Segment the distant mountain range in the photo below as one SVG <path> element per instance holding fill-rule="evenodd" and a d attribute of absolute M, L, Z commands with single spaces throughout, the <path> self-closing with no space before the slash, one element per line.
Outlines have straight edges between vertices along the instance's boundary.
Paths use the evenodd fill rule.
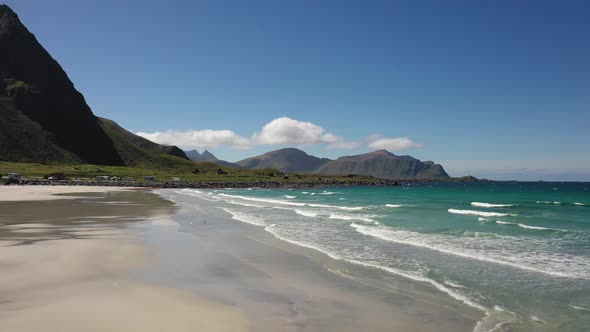
<path fill-rule="evenodd" d="M 295 148 L 284 148 L 246 159 L 233 163 L 219 160 L 207 151 L 200 155 L 196 150 L 185 152 L 192 160 L 213 162 L 221 165 L 246 169 L 255 169 L 272 168 L 289 173 L 313 173 L 331 175 L 346 175 L 350 174 L 370 176 L 387 179 L 425 179 L 448 178 L 449 176 L 442 166 L 431 161 L 421 161 L 410 156 L 397 156 L 385 150 L 381 150 L 359 155 L 341 157 L 335 160 L 315 157 Z M 202 157 L 206 154 L 206 158 Z"/>
<path fill-rule="evenodd" d="M 246 169 L 274 168 L 286 172 L 309 173 L 313 172 L 330 161 L 330 159 L 317 157 L 309 155 L 303 151 L 295 148 L 285 148 L 278 150 L 269 152 L 255 157 L 249 158 L 236 162 L 236 164 Z"/>
<path fill-rule="evenodd" d="M 237 168 L 241 169 L 241 166 L 234 163 L 229 162 L 217 159 L 213 154 L 206 150 L 202 153 L 200 153 L 196 150 L 191 150 L 189 151 L 184 151 L 190 160 L 197 162 L 209 162 L 232 168 Z"/>
<path fill-rule="evenodd" d="M 346 174 L 367 175 L 387 179 L 424 179 L 447 178 L 449 176 L 442 166 L 431 161 L 421 161 L 410 156 L 397 156 L 385 150 L 379 150 L 374 152 L 358 155 L 341 157 L 326 164 L 315 170 L 314 173 L 323 174 Z"/>
<path fill-rule="evenodd" d="M 138 165 L 172 165 L 191 163 L 183 151 L 176 147 L 159 145 L 128 132 L 111 120 L 96 117 L 61 67 L 39 43 L 35 37 L 20 21 L 17 15 L 7 5 L 0 5 L 0 160 L 22 162 L 57 163 L 80 163 L 133 166 Z"/>

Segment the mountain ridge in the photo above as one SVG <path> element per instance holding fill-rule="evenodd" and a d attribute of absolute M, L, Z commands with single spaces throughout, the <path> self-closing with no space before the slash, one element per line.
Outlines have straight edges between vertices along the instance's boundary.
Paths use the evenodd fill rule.
<path fill-rule="evenodd" d="M 344 174 L 367 175 L 385 179 L 425 179 L 448 178 L 449 176 L 441 165 L 430 161 L 422 161 L 410 156 L 398 156 L 386 150 L 378 150 L 363 154 L 340 157 L 314 171 L 319 174 Z"/>
<path fill-rule="evenodd" d="M 83 163 L 103 165 L 118 165 L 157 164 L 161 161 L 167 164 L 171 162 L 167 156 L 188 161 L 184 152 L 176 147 L 167 147 L 146 140 L 125 130 L 112 121 L 95 116 L 82 95 L 76 88 L 61 66 L 43 47 L 32 33 L 24 26 L 15 12 L 6 5 L 0 5 L 0 77 L 0 160 L 48 163 Z"/>
<path fill-rule="evenodd" d="M 410 156 L 398 156 L 386 150 L 378 150 L 359 155 L 343 156 L 333 160 L 312 156 L 296 148 L 286 148 L 272 151 L 236 162 L 239 165 L 247 169 L 274 168 L 284 172 L 303 173 L 313 173 L 331 175 L 363 175 L 386 179 L 426 179 L 445 178 L 449 177 L 442 166 L 431 161 L 421 161 Z"/>
<path fill-rule="evenodd" d="M 308 173 L 317 169 L 324 164 L 330 161 L 328 158 L 319 158 L 308 154 L 301 150 L 294 148 L 284 148 L 282 149 L 274 150 L 257 156 L 241 160 L 235 163 L 236 164 L 248 169 L 274 168 L 286 172 L 297 172 Z"/>

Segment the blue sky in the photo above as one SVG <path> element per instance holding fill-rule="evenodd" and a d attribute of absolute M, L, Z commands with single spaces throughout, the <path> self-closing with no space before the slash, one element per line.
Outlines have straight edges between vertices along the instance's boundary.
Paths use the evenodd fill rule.
<path fill-rule="evenodd" d="M 99 2 L 18 0 L 6 2 L 62 66 L 97 115 L 115 120 L 125 128 L 170 143 L 203 149 L 202 144 L 219 157 L 232 161 L 285 146 L 297 146 L 314 155 L 329 157 L 362 153 L 381 146 L 402 149 L 393 152 L 442 163 L 452 176 L 469 174 L 496 179 L 590 180 L 590 1 L 123 1 L 104 0 Z"/>

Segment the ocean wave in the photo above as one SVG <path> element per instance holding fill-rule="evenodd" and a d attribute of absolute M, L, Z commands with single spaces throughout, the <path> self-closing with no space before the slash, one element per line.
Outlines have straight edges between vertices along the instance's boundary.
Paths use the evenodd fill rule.
<path fill-rule="evenodd" d="M 265 222 L 261 219 L 255 217 L 251 215 L 247 214 L 237 211 L 231 210 L 226 208 L 222 208 L 224 211 L 232 215 L 232 219 L 258 226 L 266 226 Z"/>
<path fill-rule="evenodd" d="M 317 194 L 322 195 L 330 195 L 337 194 L 337 192 L 333 192 L 325 191 Z"/>
<path fill-rule="evenodd" d="M 478 221 L 483 222 L 488 221 L 488 219 L 481 217 L 480 218 L 479 216 Z"/>
<path fill-rule="evenodd" d="M 454 288 L 463 288 L 465 287 L 461 285 L 450 280 L 445 279 L 443 282 L 445 284 L 450 286 Z"/>
<path fill-rule="evenodd" d="M 282 205 L 302 207 L 308 206 L 309 207 L 313 207 L 322 208 L 343 210 L 350 211 L 356 211 L 363 210 L 365 207 L 359 207 L 339 206 L 322 204 L 310 203 L 295 202 L 276 199 L 267 198 L 249 197 L 245 196 L 235 195 L 220 193 L 218 196 L 249 201 Z"/>
<path fill-rule="evenodd" d="M 218 196 L 244 200 L 265 203 L 277 204 L 281 205 L 298 206 L 300 207 L 305 206 L 305 203 L 292 202 L 288 201 L 274 199 L 262 198 L 250 197 L 220 193 Z"/>
<path fill-rule="evenodd" d="M 244 206 L 249 207 L 261 208 L 265 208 L 265 206 L 248 203 L 245 203 L 232 200 L 229 200 L 225 202 L 227 202 L 231 204 Z"/>
<path fill-rule="evenodd" d="M 544 230 L 557 231 L 566 232 L 569 231 L 565 229 L 547 228 L 548 227 L 534 226 L 526 225 L 521 223 L 518 223 L 517 226 L 521 227 L 521 228 L 537 230 Z"/>
<path fill-rule="evenodd" d="M 405 205 L 399 204 L 385 204 L 386 207 L 397 208 L 402 207 Z"/>
<path fill-rule="evenodd" d="M 590 270 L 585 262 L 587 258 L 583 257 L 554 252 L 539 253 L 537 248 L 533 253 L 531 248 L 536 247 L 535 243 L 525 242 L 519 242 L 519 238 L 488 233 L 478 235 L 474 233 L 472 237 L 467 236 L 460 237 L 441 234 L 437 235 L 423 234 L 416 232 L 400 230 L 382 226 L 368 226 L 354 223 L 350 225 L 359 233 L 387 241 L 421 247 L 452 255 L 509 266 L 521 269 L 560 277 L 590 279 Z"/>
<path fill-rule="evenodd" d="M 550 228 L 538 226 L 532 226 L 520 223 L 515 223 L 498 220 L 496 222 L 497 224 L 506 225 L 512 225 L 520 227 L 525 229 L 540 230 L 557 231 L 566 232 L 569 230 L 563 229 Z"/>
<path fill-rule="evenodd" d="M 570 304 L 569 305 L 569 306 L 577 310 L 586 311 L 590 311 L 590 309 L 574 305 Z"/>
<path fill-rule="evenodd" d="M 311 203 L 307 203 L 304 205 L 312 207 L 324 208 L 333 209 L 337 209 L 351 211 L 359 211 L 365 209 L 365 207 L 356 207 L 340 206 L 328 205 Z"/>
<path fill-rule="evenodd" d="M 537 204 L 552 204 L 557 205 L 562 204 L 562 202 L 556 201 L 536 201 Z"/>
<path fill-rule="evenodd" d="M 371 218 L 376 216 L 372 215 L 355 215 L 341 214 L 334 213 L 330 214 L 329 219 L 347 220 L 350 221 L 355 220 L 362 221 L 368 223 L 374 224 L 378 224 L 379 223 L 375 220 Z"/>
<path fill-rule="evenodd" d="M 302 210 L 295 209 L 294 212 L 297 214 L 307 217 L 311 217 L 311 218 L 319 216 L 318 215 L 318 213 Z"/>
<path fill-rule="evenodd" d="M 471 215 L 475 215 L 485 217 L 503 217 L 501 216 L 515 215 L 513 214 L 506 213 L 490 212 L 480 211 L 470 210 L 450 209 L 448 209 L 448 212 L 454 214 Z"/>
<path fill-rule="evenodd" d="M 515 205 L 513 204 L 496 204 L 481 202 L 471 202 L 471 205 L 474 206 L 487 208 L 506 207 L 510 207 Z"/>
<path fill-rule="evenodd" d="M 578 202 L 575 202 L 574 205 L 581 206 L 585 206 L 586 204 Z"/>
<path fill-rule="evenodd" d="M 297 197 L 296 196 L 288 195 L 284 195 L 282 196 L 289 199 L 293 199 Z"/>

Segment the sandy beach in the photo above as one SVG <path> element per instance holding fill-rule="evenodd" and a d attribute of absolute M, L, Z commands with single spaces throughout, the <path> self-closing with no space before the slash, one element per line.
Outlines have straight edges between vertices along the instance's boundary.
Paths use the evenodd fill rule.
<path fill-rule="evenodd" d="M 166 201 L 167 190 L 151 192 L 90 187 L 0 187 L 0 198 L 11 197 L 0 202 L 0 311 L 0 331 L 332 331 L 471 331 L 483 314 L 420 285 L 374 270 L 333 259 L 319 252 L 282 241 L 254 226 L 238 222 L 206 201 L 196 206 Z"/>
<path fill-rule="evenodd" d="M 197 329 L 207 331 L 247 331 L 246 320 L 239 309 L 182 290 L 150 284 L 129 276 L 130 271 L 151 264 L 154 254 L 130 232 L 125 224 L 136 220 L 165 221 L 166 214 L 174 211 L 173 207 L 155 196 L 141 197 L 147 194 L 112 188 L 80 187 L 0 187 L 0 232 L 0 331 L 193 331 Z M 78 195 L 90 192 L 96 192 L 81 199 Z M 58 193 L 67 193 L 75 196 L 54 196 Z"/>

